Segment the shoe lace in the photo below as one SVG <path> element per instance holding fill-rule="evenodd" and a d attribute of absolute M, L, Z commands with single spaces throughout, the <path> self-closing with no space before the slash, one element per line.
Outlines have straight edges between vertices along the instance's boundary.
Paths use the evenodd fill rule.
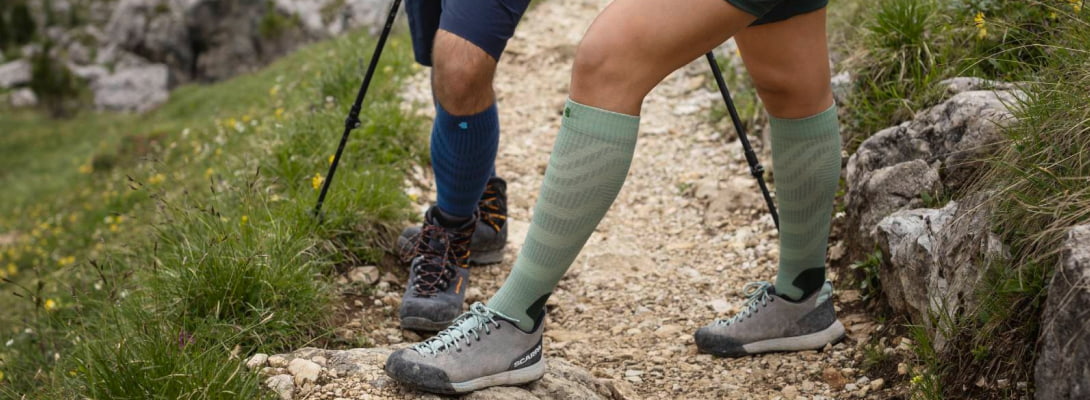
<path fill-rule="evenodd" d="M 458 317 L 451 326 L 438 333 L 433 337 L 413 346 L 414 350 L 425 355 L 436 355 L 446 350 L 453 349 L 460 352 L 462 344 L 470 347 L 473 341 L 480 341 L 482 331 L 486 334 L 490 334 L 493 329 L 500 329 L 501 325 L 495 318 L 500 317 L 516 323 L 518 321 L 488 307 L 477 301 L 471 306 L 470 310 Z"/>
<path fill-rule="evenodd" d="M 412 284 L 417 295 L 426 297 L 434 295 L 448 286 L 450 282 L 456 275 L 455 267 L 464 267 L 469 255 L 468 244 L 468 236 L 449 233 L 441 227 L 434 225 L 425 225 L 422 229 L 416 244 L 417 254 L 421 259 L 415 266 L 416 278 Z M 437 241 L 441 244 L 438 247 L 432 244 Z"/>
<path fill-rule="evenodd" d="M 498 232 L 502 229 L 502 225 L 506 219 L 506 200 L 496 185 L 490 183 L 486 187 L 481 199 L 478 203 L 477 213 L 480 221 L 484 222 Z"/>
<path fill-rule="evenodd" d="M 730 325 L 741 321 L 757 312 L 759 306 L 763 307 L 774 300 L 774 296 L 769 294 L 769 289 L 773 286 L 770 282 L 759 281 L 757 282 L 749 282 L 743 288 L 743 293 L 747 298 L 742 310 L 737 314 L 729 318 L 716 320 L 715 323 L 719 325 Z"/>

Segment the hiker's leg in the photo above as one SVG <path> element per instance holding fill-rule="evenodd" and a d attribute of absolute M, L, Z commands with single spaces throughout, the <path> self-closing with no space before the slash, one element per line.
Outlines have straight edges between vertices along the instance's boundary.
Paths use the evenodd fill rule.
<path fill-rule="evenodd" d="M 830 85 L 830 74 L 825 31 L 826 12 L 822 9 L 779 22 L 747 28 L 736 36 L 740 51 L 770 118 L 777 200 L 780 207 L 780 251 L 779 272 L 775 284 L 776 292 L 794 300 L 800 300 L 819 290 L 825 282 L 825 256 L 835 193 L 838 185 L 841 164 L 839 127 Z"/>
<path fill-rule="evenodd" d="M 613 202 L 623 184 L 633 156 L 639 122 L 638 114 L 644 96 L 668 74 L 721 43 L 757 18 L 722 0 L 690 0 L 681 8 L 675 0 L 616 0 L 593 23 L 579 47 L 574 61 L 571 99 L 565 107 L 561 129 L 552 152 L 526 241 L 508 279 L 489 303 L 489 307 L 518 319 L 521 328 L 529 331 L 540 318 L 546 300 Z"/>
<path fill-rule="evenodd" d="M 407 4 L 417 60 L 422 64 L 432 66 L 432 86 L 436 111 L 431 138 L 431 158 L 436 181 L 438 204 L 427 211 L 422 226 L 406 228 L 399 239 L 403 259 L 411 263 L 410 276 L 399 312 L 402 328 L 435 331 L 444 328 L 464 310 L 464 295 L 471 279 L 467 263 L 493 263 L 501 260 L 506 237 L 502 179 L 494 178 L 494 165 L 499 139 L 499 123 L 492 83 L 498 59 L 530 0 L 409 0 Z"/>
<path fill-rule="evenodd" d="M 443 0 L 430 59 L 433 63 L 432 84 L 436 108 L 431 145 L 433 167 L 435 172 L 439 210 L 451 219 L 462 220 L 471 217 L 490 177 L 494 174 L 494 164 L 499 138 L 499 124 L 492 82 L 498 60 L 530 0 Z"/>

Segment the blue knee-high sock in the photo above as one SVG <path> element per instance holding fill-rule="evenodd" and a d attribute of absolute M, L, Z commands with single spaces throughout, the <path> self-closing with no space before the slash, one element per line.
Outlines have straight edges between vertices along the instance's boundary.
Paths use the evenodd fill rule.
<path fill-rule="evenodd" d="M 439 209 L 445 213 L 457 217 L 471 217 L 490 177 L 494 175 L 494 166 L 499 140 L 499 124 L 496 104 L 477 114 L 466 116 L 453 116 L 436 103 L 436 113 L 431 138 L 431 158 L 436 180 Z"/>

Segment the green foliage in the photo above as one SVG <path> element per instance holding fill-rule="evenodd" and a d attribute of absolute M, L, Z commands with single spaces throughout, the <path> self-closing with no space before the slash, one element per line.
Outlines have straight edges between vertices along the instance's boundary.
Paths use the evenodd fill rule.
<path fill-rule="evenodd" d="M 5 207 L 0 213 L 0 276 L 7 279 L 0 287 L 0 343 L 12 343 L 0 348 L 0 398 L 67 398 L 168 399 L 263 398 L 257 375 L 240 367 L 242 359 L 254 352 L 280 352 L 331 338 L 330 313 L 335 299 L 329 283 L 334 264 L 380 261 L 389 229 L 412 213 L 402 187 L 405 171 L 427 159 L 422 121 L 399 112 L 401 77 L 413 70 L 405 36 L 391 37 L 362 115 L 363 126 L 354 132 L 326 205 L 327 216 L 320 226 L 309 213 L 317 194 L 311 179 L 325 173 L 360 76 L 355 55 L 374 44 L 362 31 L 305 48 L 256 73 L 209 86 L 184 86 L 174 91 L 169 102 L 148 115 L 79 113 L 67 120 L 49 120 L 27 110 L 0 115 L 0 182 L 5 188 Z"/>
<path fill-rule="evenodd" d="M 878 273 L 883 259 L 883 253 L 878 248 L 873 253 L 867 256 L 865 260 L 853 263 L 850 267 L 855 273 L 858 289 L 861 295 L 864 300 L 869 300 L 877 298 L 881 295 L 881 287 Z"/>
<path fill-rule="evenodd" d="M 37 28 L 35 21 L 31 15 L 30 10 L 25 0 L 16 0 L 12 2 L 5 1 L 0 6 L 0 50 L 14 46 L 20 46 L 29 42 L 34 38 Z"/>
<path fill-rule="evenodd" d="M 283 15 L 274 8 L 270 7 L 262 17 L 259 22 L 258 27 L 258 31 L 260 36 L 265 39 L 274 39 L 292 29 L 301 26 L 300 22 L 296 15 L 287 16 Z"/>
<path fill-rule="evenodd" d="M 75 98 L 82 91 L 82 82 L 61 63 L 53 59 L 50 55 L 52 48 L 52 44 L 47 42 L 39 52 L 32 57 L 31 62 L 32 70 L 30 87 L 39 98 L 41 102 L 54 117 L 63 117 L 69 115 L 73 110 Z"/>

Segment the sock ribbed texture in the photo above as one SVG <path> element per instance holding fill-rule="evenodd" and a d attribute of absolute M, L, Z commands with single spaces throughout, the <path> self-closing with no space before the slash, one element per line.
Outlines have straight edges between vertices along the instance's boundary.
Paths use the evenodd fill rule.
<path fill-rule="evenodd" d="M 488 181 L 494 172 L 494 164 L 499 142 L 499 124 L 496 104 L 477 114 L 466 116 L 455 116 L 448 113 L 436 102 L 436 113 L 431 138 L 431 158 L 436 180 L 438 204 L 440 210 L 450 215 L 463 218 L 471 218 Z"/>
<path fill-rule="evenodd" d="M 552 152 L 527 237 L 512 271 L 504 284 L 489 302 L 488 306 L 519 320 L 518 327 L 529 332 L 542 314 L 545 302 L 563 275 L 570 266 L 615 199 L 625 180 L 633 157 L 639 124 L 639 117 L 621 114 L 582 105 L 568 99 L 564 112 L 563 122 Z"/>
<path fill-rule="evenodd" d="M 835 104 L 825 111 L 810 117 L 799 119 L 770 118 L 776 192 L 780 215 L 780 251 L 779 270 L 775 285 L 776 292 L 797 301 L 820 289 L 825 280 L 825 258 L 833 204 L 840 176 L 841 156 L 841 141 Z"/>

